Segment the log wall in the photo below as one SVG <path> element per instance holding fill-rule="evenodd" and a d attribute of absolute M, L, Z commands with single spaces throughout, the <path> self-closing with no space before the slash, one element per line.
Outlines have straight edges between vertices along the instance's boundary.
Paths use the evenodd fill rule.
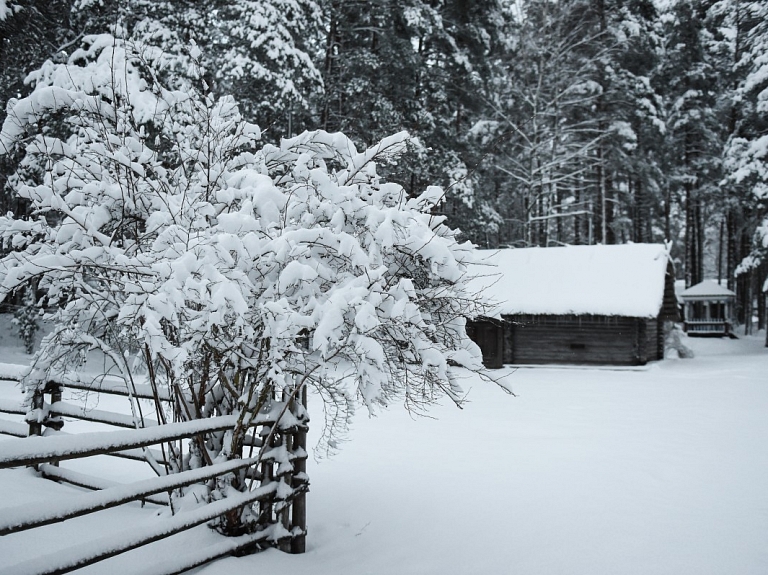
<path fill-rule="evenodd" d="M 505 328 L 503 322 L 491 319 L 475 321 L 468 321 L 466 330 L 468 335 L 480 348 L 482 352 L 484 365 L 488 368 L 501 368 L 503 365 L 503 344 Z"/>
<path fill-rule="evenodd" d="M 659 318 L 638 321 L 646 321 L 646 353 L 647 361 L 654 361 L 663 359 L 664 348 L 663 321 Z"/>
<path fill-rule="evenodd" d="M 648 361 L 658 359 L 658 320 L 652 319 L 599 316 L 532 316 L 518 315 L 505 317 L 507 321 L 504 354 L 505 363 L 522 364 L 575 364 L 642 365 Z"/>

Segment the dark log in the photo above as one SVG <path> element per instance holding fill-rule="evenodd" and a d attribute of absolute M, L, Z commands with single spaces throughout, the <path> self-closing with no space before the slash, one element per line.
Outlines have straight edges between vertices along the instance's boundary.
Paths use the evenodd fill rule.
<path fill-rule="evenodd" d="M 514 364 L 543 364 L 642 365 L 648 360 L 648 348 L 653 349 L 656 345 L 648 346 L 648 339 L 656 341 L 657 319 L 604 316 L 519 316 L 506 317 L 511 334 L 508 338 L 512 345 L 511 358 Z"/>
<path fill-rule="evenodd" d="M 306 488 L 303 488 L 298 494 L 293 501 L 291 523 L 293 529 L 299 529 L 301 534 L 297 534 L 292 538 L 290 552 L 294 554 L 300 554 L 305 552 L 306 548 Z M 294 469 L 293 483 L 292 487 L 295 488 L 299 487 L 298 483 L 302 483 L 306 486 L 306 457 L 298 458 L 293 461 Z M 307 430 L 298 430 L 294 436 L 294 450 L 303 450 L 306 454 L 307 440 Z M 300 391 L 301 403 L 305 409 L 307 405 L 307 397 L 306 386 Z"/>
<path fill-rule="evenodd" d="M 42 410 L 44 407 L 44 396 L 43 391 L 38 389 L 34 392 L 31 404 L 31 410 Z M 29 427 L 29 436 L 42 436 L 42 421 L 35 420 L 28 421 Z"/>
<path fill-rule="evenodd" d="M 90 433 L 73 436 L 72 447 L 53 452 L 50 451 L 51 444 L 61 439 L 66 444 L 66 438 L 40 438 L 30 439 L 22 443 L 5 442 L 0 450 L 0 468 L 5 468 L 44 463 L 54 460 L 74 459 L 106 454 L 111 452 L 144 447 L 162 442 L 184 438 L 204 432 L 223 431 L 231 428 L 237 419 L 232 416 L 223 416 L 206 420 L 176 423 L 150 428 L 102 433 Z M 109 441 L 112 434 L 121 434 L 118 440 Z M 87 436 L 91 441 L 86 443 L 82 442 Z M 94 445 L 98 441 L 100 445 Z"/>

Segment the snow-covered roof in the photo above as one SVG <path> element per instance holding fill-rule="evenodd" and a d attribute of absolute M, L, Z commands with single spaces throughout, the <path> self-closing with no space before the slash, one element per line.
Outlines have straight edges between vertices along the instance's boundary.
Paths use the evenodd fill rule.
<path fill-rule="evenodd" d="M 717 280 L 705 280 L 681 292 L 680 297 L 685 298 L 729 297 L 735 297 L 735 292 L 717 283 Z"/>
<path fill-rule="evenodd" d="M 578 246 L 491 250 L 479 250 L 479 257 L 483 264 L 474 268 L 470 286 L 473 291 L 482 292 L 496 304 L 495 315 L 530 314 L 584 314 L 635 317 L 657 317 L 662 306 L 668 257 L 667 249 L 661 244 L 626 244 L 618 245 Z"/>

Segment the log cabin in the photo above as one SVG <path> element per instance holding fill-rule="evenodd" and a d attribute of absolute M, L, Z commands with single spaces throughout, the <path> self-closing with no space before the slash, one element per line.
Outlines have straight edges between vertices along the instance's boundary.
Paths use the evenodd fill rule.
<path fill-rule="evenodd" d="M 664 352 L 664 322 L 679 320 L 674 290 L 674 273 L 666 247 L 659 244 L 626 244 L 620 245 L 577 246 L 491 250 L 479 250 L 480 263 L 471 270 L 470 287 L 492 301 L 493 311 L 488 317 L 477 318 L 467 325 L 468 334 L 482 349 L 485 366 L 495 369 L 505 364 L 643 365 L 650 361 L 662 359 Z"/>

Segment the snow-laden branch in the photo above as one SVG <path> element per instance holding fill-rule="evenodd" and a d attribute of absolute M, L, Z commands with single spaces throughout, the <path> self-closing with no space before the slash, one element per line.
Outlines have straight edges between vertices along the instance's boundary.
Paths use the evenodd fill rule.
<path fill-rule="evenodd" d="M 173 398 L 174 417 L 182 420 L 235 415 L 237 423 L 232 434 L 197 444 L 198 452 L 180 467 L 236 456 L 242 448 L 245 425 L 275 404 L 283 388 L 314 387 L 325 398 L 341 429 L 359 400 L 370 409 L 400 396 L 415 410 L 444 395 L 459 404 L 463 398 L 452 364 L 482 370 L 480 351 L 466 336 L 466 319 L 483 313 L 485 306 L 466 286 L 466 270 L 474 252 L 431 211 L 443 198 L 443 191 L 435 186 L 410 199 L 401 186 L 383 180 L 376 170 L 379 163 L 392 161 L 407 145 L 409 134 L 399 132 L 360 152 L 345 135 L 309 131 L 275 145 L 259 145 L 260 129 L 244 121 L 233 99 L 172 92 L 157 84 L 151 64 L 163 57 L 135 44 L 107 36 L 94 36 L 65 64 L 48 63 L 32 76 L 37 85 L 31 95 L 14 103 L 2 129 L 4 147 L 21 152 L 16 192 L 31 204 L 33 218 L 1 217 L 0 231 L 7 253 L 0 264 L 0 298 L 34 283 L 56 325 L 22 380 L 30 394 L 46 382 L 68 377 L 91 351 L 99 350 L 129 392 L 136 393 L 134 372 L 144 374 L 156 399 Z M 166 417 L 167 404 L 157 407 L 159 422 Z"/>

